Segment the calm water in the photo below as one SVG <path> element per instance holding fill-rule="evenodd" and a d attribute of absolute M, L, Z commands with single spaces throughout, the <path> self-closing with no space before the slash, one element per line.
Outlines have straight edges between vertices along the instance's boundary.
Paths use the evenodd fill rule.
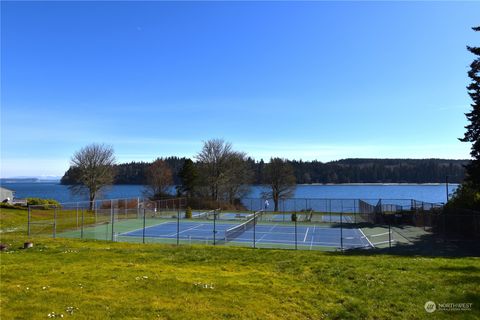
<path fill-rule="evenodd" d="M 446 201 L 446 188 L 444 184 L 438 185 L 376 185 L 367 184 L 363 185 L 298 185 L 296 189 L 294 197 L 301 198 L 359 199 L 413 199 L 427 202 L 440 203 Z M 35 183 L 5 183 L 1 185 L 14 191 L 17 198 L 35 197 L 55 199 L 60 202 L 82 201 L 88 198 L 84 196 L 72 195 L 68 187 L 55 182 L 39 182 Z M 101 198 L 108 199 L 126 198 L 143 197 L 142 192 L 144 188 L 142 185 L 115 185 L 106 189 L 101 196 Z M 257 198 L 261 197 L 262 187 L 258 186 L 252 186 L 250 194 L 246 197 Z M 448 186 L 450 195 L 458 186 L 456 183 Z"/>

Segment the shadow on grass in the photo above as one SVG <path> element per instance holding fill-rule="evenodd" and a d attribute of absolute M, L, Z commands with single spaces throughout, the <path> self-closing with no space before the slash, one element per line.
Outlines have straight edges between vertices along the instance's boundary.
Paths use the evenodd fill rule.
<path fill-rule="evenodd" d="M 420 234 L 409 235 L 408 231 L 404 233 L 397 231 L 408 230 L 408 226 L 396 226 L 392 228 L 393 232 L 398 234 L 406 240 L 404 243 L 397 242 L 393 243 L 391 247 L 376 248 L 367 250 L 363 249 L 353 249 L 346 251 L 347 254 L 358 255 L 382 254 L 408 256 L 409 255 L 414 256 L 416 255 L 434 257 L 480 257 L 480 247 L 478 239 L 462 239 L 461 236 L 447 236 L 433 232 L 424 232 Z M 368 228 L 373 226 L 366 224 L 357 224 L 354 228 Z M 374 227 L 388 230 L 388 226 L 375 225 Z"/>

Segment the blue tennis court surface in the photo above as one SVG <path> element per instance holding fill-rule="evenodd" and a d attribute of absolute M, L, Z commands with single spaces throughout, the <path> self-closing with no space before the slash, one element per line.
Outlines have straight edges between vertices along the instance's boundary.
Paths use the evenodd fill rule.
<path fill-rule="evenodd" d="M 259 245 L 275 245 L 276 247 L 289 246 L 294 246 L 296 241 L 298 246 L 319 247 L 331 247 L 340 248 L 343 241 L 343 248 L 369 247 L 370 243 L 359 229 L 351 229 L 329 228 L 312 225 L 310 226 L 297 226 L 297 232 L 295 232 L 295 226 L 276 224 L 263 224 L 257 224 L 255 231 L 255 243 Z M 213 241 L 213 223 L 187 222 L 182 222 L 179 227 L 178 236 L 181 240 L 190 240 Z M 173 221 L 168 221 L 156 225 L 145 228 L 145 237 L 150 238 L 177 239 L 177 223 Z M 249 229 L 230 241 L 232 242 L 245 243 L 251 243 L 253 246 L 254 233 L 254 229 Z M 216 240 L 223 240 L 225 237 L 225 231 L 236 224 L 224 224 L 216 223 Z M 119 234 L 118 236 L 135 237 L 143 237 L 143 229 L 139 229 Z"/>
<path fill-rule="evenodd" d="M 323 215 L 322 217 L 322 221 L 325 222 L 329 222 L 338 223 L 343 222 L 348 223 L 352 223 L 353 221 L 351 216 L 330 215 Z"/>

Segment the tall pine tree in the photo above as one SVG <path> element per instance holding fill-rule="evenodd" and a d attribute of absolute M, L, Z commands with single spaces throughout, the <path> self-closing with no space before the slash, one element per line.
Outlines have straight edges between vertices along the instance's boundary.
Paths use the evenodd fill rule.
<path fill-rule="evenodd" d="M 471 105 L 473 109 L 465 115 L 470 123 L 465 127 L 467 130 L 464 135 L 464 137 L 460 139 L 463 142 L 472 142 L 471 152 L 470 153 L 473 159 L 467 167 L 467 182 L 475 189 L 480 190 L 480 47 L 473 47 L 467 46 L 467 49 L 476 56 L 470 67 L 468 74 L 472 81 L 467 87 L 468 93 L 473 101 Z M 475 31 L 480 31 L 480 26 L 472 28 Z"/>

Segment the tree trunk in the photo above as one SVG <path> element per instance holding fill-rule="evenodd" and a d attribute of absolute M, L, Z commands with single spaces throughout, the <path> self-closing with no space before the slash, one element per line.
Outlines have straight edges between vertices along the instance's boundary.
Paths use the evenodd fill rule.
<path fill-rule="evenodd" d="M 274 205 L 274 211 L 277 212 L 278 212 L 279 196 L 279 195 L 276 191 L 273 195 Z"/>
<path fill-rule="evenodd" d="M 95 194 L 90 192 L 89 195 L 89 210 L 92 211 L 94 210 Z"/>

